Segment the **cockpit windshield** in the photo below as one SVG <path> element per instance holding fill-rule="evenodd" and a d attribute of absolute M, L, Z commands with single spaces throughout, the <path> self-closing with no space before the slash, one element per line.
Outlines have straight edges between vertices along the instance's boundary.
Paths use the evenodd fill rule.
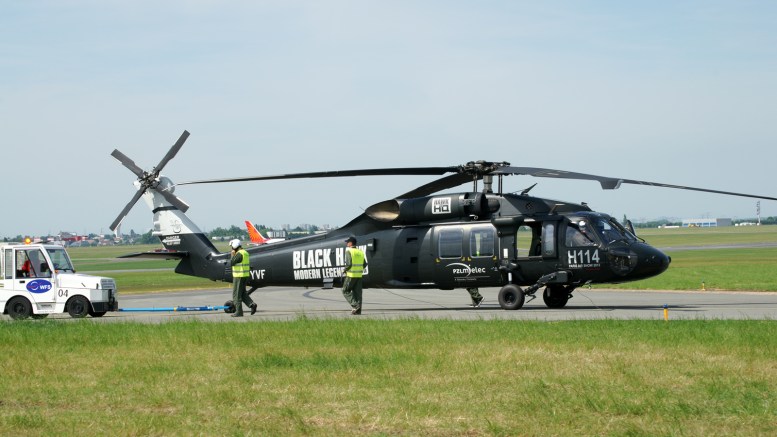
<path fill-rule="evenodd" d="M 63 271 L 67 271 L 74 272 L 74 269 L 69 257 L 64 249 L 54 249 L 48 248 L 47 251 L 52 262 L 54 270 L 62 272 Z"/>
<path fill-rule="evenodd" d="M 598 217 L 593 219 L 594 227 L 599 234 L 603 241 L 607 244 L 617 241 L 625 241 L 630 243 L 637 241 L 637 237 L 620 224 L 619 222 L 611 217 Z"/>
<path fill-rule="evenodd" d="M 566 243 L 568 247 L 596 245 L 600 242 L 604 244 L 609 244 L 616 241 L 632 242 L 637 241 L 637 237 L 629 231 L 613 218 L 606 216 L 585 216 L 587 217 L 572 220 L 567 228 Z"/>

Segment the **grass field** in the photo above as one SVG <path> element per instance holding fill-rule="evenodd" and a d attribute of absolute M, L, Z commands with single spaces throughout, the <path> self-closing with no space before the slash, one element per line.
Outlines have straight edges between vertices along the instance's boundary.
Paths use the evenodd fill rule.
<path fill-rule="evenodd" d="M 680 290 L 717 290 L 777 291 L 777 247 L 717 249 L 713 246 L 745 244 L 777 243 L 777 226 L 745 227 L 652 229 L 638 229 L 638 234 L 653 246 L 663 248 L 673 258 L 670 268 L 660 276 L 646 280 L 617 285 L 599 285 L 598 288 L 614 288 Z M 149 245 L 145 246 L 128 246 L 73 248 L 68 250 L 77 269 L 82 272 L 115 277 L 121 293 L 140 293 L 154 291 L 221 288 L 230 284 L 190 277 L 173 273 L 176 261 L 133 259 L 117 259 L 119 255 L 156 249 L 161 246 Z M 699 250 L 686 250 L 687 247 L 708 248 Z"/>
<path fill-rule="evenodd" d="M 88 322 L 35 321 L 3 324 L 0 335 L 2 377 L 0 381 L 0 435 L 460 435 L 695 435 L 773 435 L 777 434 L 777 323 L 770 321 L 590 321 L 561 322 L 378 320 L 301 320 L 292 322 L 232 323 L 101 324 Z"/>

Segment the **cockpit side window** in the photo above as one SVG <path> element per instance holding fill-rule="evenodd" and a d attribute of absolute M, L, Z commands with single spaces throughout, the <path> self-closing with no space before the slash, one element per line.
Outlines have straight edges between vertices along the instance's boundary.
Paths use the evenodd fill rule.
<path fill-rule="evenodd" d="M 596 245 L 595 239 L 588 228 L 587 223 L 583 220 L 576 222 L 571 222 L 567 224 L 565 236 L 565 245 L 568 247 L 575 247 Z"/>

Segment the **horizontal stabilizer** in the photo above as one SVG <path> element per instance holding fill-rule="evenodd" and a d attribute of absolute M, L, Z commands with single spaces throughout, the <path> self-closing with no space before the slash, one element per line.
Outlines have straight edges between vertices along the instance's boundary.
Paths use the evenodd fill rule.
<path fill-rule="evenodd" d="M 183 251 L 153 251 L 151 252 L 141 252 L 133 253 L 125 255 L 118 256 L 118 258 L 134 258 L 157 259 L 162 259 L 179 260 L 188 257 L 190 253 Z"/>

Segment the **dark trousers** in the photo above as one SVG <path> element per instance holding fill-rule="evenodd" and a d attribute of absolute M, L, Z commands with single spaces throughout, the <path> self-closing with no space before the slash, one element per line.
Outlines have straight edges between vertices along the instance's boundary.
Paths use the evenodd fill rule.
<path fill-rule="evenodd" d="M 347 302 L 355 309 L 360 309 L 362 305 L 362 278 L 360 277 L 357 278 L 353 277 L 346 277 L 343 284 L 342 292 Z"/>
<path fill-rule="evenodd" d="M 238 278 L 233 278 L 233 302 L 235 306 L 236 314 L 243 315 L 243 309 L 242 304 L 244 303 L 250 307 L 254 302 L 251 298 L 247 293 L 246 288 L 248 277 L 240 277 Z"/>

